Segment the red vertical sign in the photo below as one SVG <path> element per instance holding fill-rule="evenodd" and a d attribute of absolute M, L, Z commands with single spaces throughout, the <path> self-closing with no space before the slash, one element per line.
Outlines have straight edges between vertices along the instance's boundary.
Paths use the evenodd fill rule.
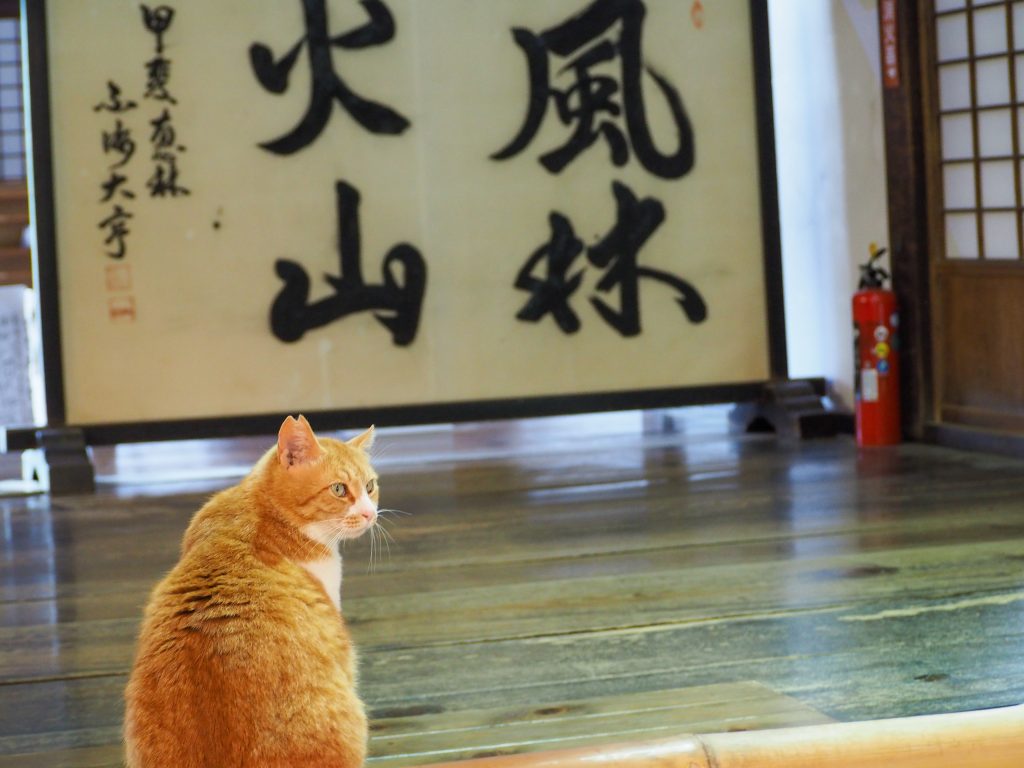
<path fill-rule="evenodd" d="M 897 21 L 897 0 L 879 0 L 880 31 L 883 83 L 885 88 L 891 89 L 900 87 L 900 75 Z"/>

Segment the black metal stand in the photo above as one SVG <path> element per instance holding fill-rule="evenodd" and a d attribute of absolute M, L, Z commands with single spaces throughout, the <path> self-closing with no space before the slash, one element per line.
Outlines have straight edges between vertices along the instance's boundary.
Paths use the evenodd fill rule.
<path fill-rule="evenodd" d="M 92 493 L 95 489 L 95 472 L 87 450 L 83 430 L 72 428 L 37 429 L 35 437 L 36 448 L 22 452 L 22 473 L 25 480 L 37 480 L 45 490 L 54 495 L 66 495 Z"/>
<path fill-rule="evenodd" d="M 802 439 L 833 437 L 838 434 L 854 434 L 854 418 L 852 413 L 826 408 L 821 396 L 807 380 L 784 380 L 767 384 L 760 399 L 756 402 L 739 404 L 730 412 L 730 422 L 735 430 L 743 432 L 773 432 L 781 438 Z"/>

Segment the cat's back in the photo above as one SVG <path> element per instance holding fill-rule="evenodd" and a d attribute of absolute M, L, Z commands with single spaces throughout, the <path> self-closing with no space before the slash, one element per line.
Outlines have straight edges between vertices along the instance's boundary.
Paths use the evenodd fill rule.
<path fill-rule="evenodd" d="M 216 646 L 216 652 L 225 652 L 223 645 L 238 636 L 253 635 L 268 638 L 281 634 L 301 637 L 301 625 L 324 622 L 334 628 L 342 623 L 336 612 L 324 610 L 318 589 L 296 563 L 261 544 L 260 538 L 272 538 L 263 528 L 268 524 L 254 508 L 252 494 L 239 486 L 217 494 L 196 513 L 185 532 L 180 561 L 154 589 L 147 607 L 142 634 L 160 634 L 164 643 L 172 636 L 183 643 Z M 239 646 L 238 653 L 245 654 L 257 651 L 256 647 Z"/>

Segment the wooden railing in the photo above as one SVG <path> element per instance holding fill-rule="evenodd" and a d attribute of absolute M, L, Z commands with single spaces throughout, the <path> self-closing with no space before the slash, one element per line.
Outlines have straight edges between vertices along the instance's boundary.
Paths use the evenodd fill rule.
<path fill-rule="evenodd" d="M 434 765 L 427 768 L 634 768 L 1019 768 L 1024 765 L 1024 705 L 983 711 L 735 733 L 685 735 L 670 739 L 468 760 Z"/>

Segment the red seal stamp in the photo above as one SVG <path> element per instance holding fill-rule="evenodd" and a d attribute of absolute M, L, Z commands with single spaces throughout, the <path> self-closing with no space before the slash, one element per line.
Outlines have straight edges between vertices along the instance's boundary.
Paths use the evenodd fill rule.
<path fill-rule="evenodd" d="M 110 320 L 116 322 L 134 321 L 136 318 L 136 306 L 134 297 L 130 296 L 120 296 L 108 298 L 108 308 Z"/>

